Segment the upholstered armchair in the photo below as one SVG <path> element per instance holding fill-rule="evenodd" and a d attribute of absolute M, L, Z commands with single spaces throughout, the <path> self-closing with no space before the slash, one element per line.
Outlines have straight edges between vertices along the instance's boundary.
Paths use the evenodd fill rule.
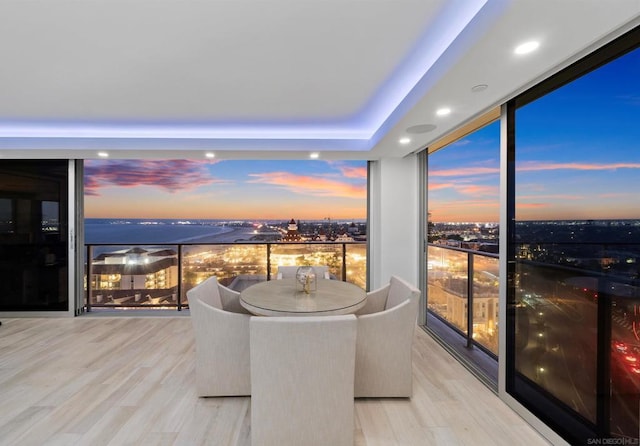
<path fill-rule="evenodd" d="M 278 279 L 289 278 L 295 278 L 299 266 L 278 266 L 276 278 Z M 331 278 L 328 266 L 324 265 L 314 265 L 313 268 L 317 278 L 331 279 Z"/>
<path fill-rule="evenodd" d="M 256 446 L 343 446 L 353 446 L 354 432 L 354 375 L 357 321 L 354 315 L 335 316 L 287 317 L 252 317 L 250 325 L 251 359 L 251 443 Z"/>
<path fill-rule="evenodd" d="M 358 331 L 356 349 L 355 384 L 354 393 L 355 397 L 412 397 L 412 347 L 421 291 L 398 277 L 392 276 L 389 283 L 381 288 L 368 293 L 366 305 L 356 312 L 358 323 Z"/>
<path fill-rule="evenodd" d="M 196 386 L 198 397 L 251 395 L 250 372 L 249 328 L 250 315 L 238 303 L 238 293 L 219 284 L 216 277 L 210 277 L 195 287 L 187 291 L 187 295 L 196 343 Z"/>

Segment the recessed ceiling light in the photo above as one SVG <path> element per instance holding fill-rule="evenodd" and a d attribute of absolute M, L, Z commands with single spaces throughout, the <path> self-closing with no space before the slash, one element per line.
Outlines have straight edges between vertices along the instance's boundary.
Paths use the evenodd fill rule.
<path fill-rule="evenodd" d="M 451 113 L 451 109 L 449 108 L 441 108 L 436 111 L 436 115 L 441 116 L 445 116 Z"/>
<path fill-rule="evenodd" d="M 489 85 L 485 84 L 480 84 L 473 86 L 471 89 L 471 91 L 475 93 L 483 91 L 487 89 Z"/>
<path fill-rule="evenodd" d="M 530 41 L 520 45 L 515 48 L 514 53 L 520 55 L 529 53 L 535 50 L 539 47 L 539 42 L 535 41 Z"/>
<path fill-rule="evenodd" d="M 206 158 L 214 158 L 215 156 L 215 154 L 210 152 L 207 152 L 205 155 Z"/>
<path fill-rule="evenodd" d="M 399 143 L 405 145 L 403 144 L 407 144 L 411 142 L 411 139 L 407 137 L 404 137 L 399 139 Z"/>
<path fill-rule="evenodd" d="M 309 155 L 309 156 L 311 159 L 315 159 L 319 158 L 319 153 L 315 152 L 314 152 Z"/>
<path fill-rule="evenodd" d="M 104 158 L 110 157 L 108 156 L 110 155 L 106 152 L 98 152 L 98 156 Z"/>

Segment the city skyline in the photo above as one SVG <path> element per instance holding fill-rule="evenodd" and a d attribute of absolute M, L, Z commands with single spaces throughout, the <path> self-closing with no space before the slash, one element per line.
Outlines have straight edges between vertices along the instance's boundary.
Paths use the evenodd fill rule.
<path fill-rule="evenodd" d="M 331 161 L 313 160 L 307 161 L 197 160 L 87 160 L 85 164 L 85 217 L 90 218 L 174 218 L 248 220 L 276 220 L 366 219 L 366 161 Z"/>

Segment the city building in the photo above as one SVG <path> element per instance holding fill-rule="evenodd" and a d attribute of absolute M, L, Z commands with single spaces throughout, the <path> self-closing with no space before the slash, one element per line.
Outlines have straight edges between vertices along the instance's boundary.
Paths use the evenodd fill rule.
<path fill-rule="evenodd" d="M 303 239 L 298 231 L 298 225 L 294 219 L 291 219 L 287 227 L 287 231 L 282 238 L 282 242 L 298 242 Z"/>
<path fill-rule="evenodd" d="M 543 97 L 614 62 L 632 60 L 621 72 L 625 79 L 636 76 L 620 102 L 637 103 L 637 65 L 640 42 L 640 4 L 637 0 L 535 1 L 477 0 L 461 2 L 309 2 L 294 6 L 287 2 L 171 2 L 150 10 L 147 2 L 84 4 L 57 2 L 12 2 L 2 8 L 0 44 L 4 54 L 0 98 L 0 265 L 0 317 L 85 317 L 83 217 L 83 161 L 93 159 L 281 159 L 366 160 L 368 165 L 367 289 L 377 289 L 396 274 L 423 290 L 418 323 L 492 390 L 506 407 L 476 415 L 481 418 L 519 415 L 552 444 L 638 444 L 638 352 L 632 336 L 639 299 L 636 262 L 625 263 L 623 279 L 605 273 L 616 265 L 613 252 L 591 257 L 599 275 L 576 272 L 575 251 L 553 251 L 553 234 L 549 227 L 519 244 L 527 232 L 515 210 L 543 208 L 522 191 L 521 175 L 530 165 L 516 171 L 516 155 L 537 147 L 521 139 L 527 126 L 552 143 L 559 136 L 526 114 Z M 447 246 L 427 246 L 427 167 L 431 155 L 492 123 L 499 133 L 499 201 L 500 253 L 489 257 L 470 250 L 450 253 Z M 587 103 L 569 104 L 560 100 L 546 105 L 548 111 L 562 110 L 556 124 L 569 127 L 578 107 L 602 119 L 622 106 L 614 102 L 603 110 Z M 580 130 L 598 129 L 607 140 L 602 146 L 603 166 L 619 144 L 619 134 L 634 135 L 637 114 L 621 132 L 603 128 L 598 120 Z M 99 420 L 102 433 L 126 413 L 126 404 L 116 413 L 92 412 L 61 434 L 72 436 L 86 419 Z M 480 293 L 471 306 L 461 296 L 472 296 L 475 261 L 489 263 L 499 274 L 484 275 Z M 386 414 L 383 439 L 396 429 L 409 433 L 421 425 Z M 617 177 L 638 165 L 631 150 L 607 167 Z M 478 438 L 497 445 L 504 432 L 479 428 L 468 434 L 466 444 Z M 46 429 L 34 418 L 45 417 L 50 404 L 24 409 L 30 424 L 25 429 Z M 493 383 L 474 361 L 477 353 L 492 353 Z M 468 393 L 469 407 L 475 403 L 474 392 L 448 382 L 449 387 L 420 389 L 426 392 Z M 554 151 L 568 154 L 565 163 L 594 170 L 564 145 Z M 580 219 L 597 219 L 590 206 L 566 191 L 573 205 L 582 204 Z M 473 337 L 474 331 L 497 340 L 497 353 Z M 138 276 L 120 272 L 122 280 L 104 281 L 122 287 Z M 420 358 L 420 374 L 427 375 L 436 366 Z M 455 296 L 428 282 L 435 279 L 454 288 Z M 136 376 L 106 376 L 104 383 L 123 382 Z M 43 216 L 53 207 L 59 215 L 55 225 Z M 28 334 L 16 334 L 10 342 L 29 344 Z M 448 339 L 445 333 L 447 318 L 457 325 Z M 601 89 L 584 89 L 582 98 L 589 99 Z M 431 426 L 438 426 L 440 413 L 429 413 Z M 10 388 L 13 404 L 23 388 Z M 515 425 L 509 439 L 526 429 Z M 32 381 L 51 379 L 33 372 Z M 433 410 L 425 405 L 416 409 L 417 413 Z M 638 209 L 631 195 L 628 209 Z M 236 258 L 238 275 L 246 274 Z M 637 174 L 625 186 L 637 184 Z"/>
<path fill-rule="evenodd" d="M 171 303 L 176 301 L 175 289 L 179 280 L 177 254 L 174 250 L 158 250 L 150 251 L 137 247 L 130 249 L 103 253 L 95 257 L 92 262 L 90 289 L 97 293 L 95 297 L 96 302 L 106 304 L 113 303 L 124 304 L 128 302 L 139 303 L 147 302 L 151 304 Z"/>

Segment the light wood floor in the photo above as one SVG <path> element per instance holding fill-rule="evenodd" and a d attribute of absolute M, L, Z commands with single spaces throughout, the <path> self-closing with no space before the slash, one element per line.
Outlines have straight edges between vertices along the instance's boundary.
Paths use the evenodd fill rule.
<path fill-rule="evenodd" d="M 0 445 L 20 446 L 35 445 L 235 445 L 250 446 L 250 398 L 196 398 L 194 390 L 194 344 L 191 323 L 189 317 L 84 317 L 53 319 L 3 319 L 0 328 Z M 416 329 L 414 362 L 414 395 L 413 399 L 362 399 L 355 402 L 355 444 L 359 446 L 488 445 L 548 445 L 545 440 L 421 330 Z"/>

